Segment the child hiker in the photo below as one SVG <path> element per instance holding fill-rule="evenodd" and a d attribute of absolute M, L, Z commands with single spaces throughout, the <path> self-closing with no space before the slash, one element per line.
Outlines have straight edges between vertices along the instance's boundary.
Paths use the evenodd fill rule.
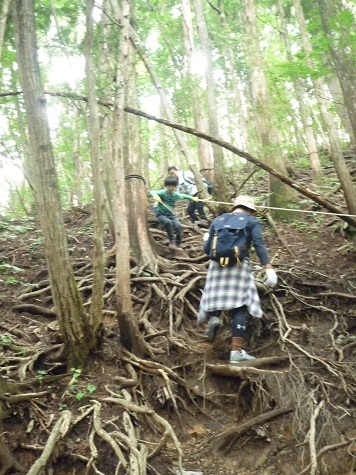
<path fill-rule="evenodd" d="M 168 173 L 172 176 L 176 177 L 178 181 L 178 192 L 187 192 L 190 196 L 198 197 L 198 189 L 195 182 L 195 178 L 193 173 L 191 170 L 181 171 L 175 166 L 168 166 Z M 188 204 L 187 213 L 193 223 L 199 223 L 205 227 L 209 227 L 209 222 L 204 210 L 204 206 L 203 202 L 194 200 Z M 207 189 L 210 194 L 212 194 L 212 184 L 202 177 L 203 184 Z"/>
<path fill-rule="evenodd" d="M 215 231 L 226 222 L 231 227 L 232 220 L 243 223 L 243 231 L 245 235 L 245 241 L 239 256 L 239 261 L 235 260 L 231 265 L 224 266 L 214 260 L 210 261 L 206 282 L 198 314 L 198 323 L 203 322 L 208 316 L 209 319 L 205 334 L 210 341 L 214 340 L 217 333 L 222 324 L 220 316 L 222 310 L 231 310 L 231 325 L 232 337 L 230 357 L 230 363 L 236 363 L 241 361 L 256 359 L 243 350 L 246 334 L 246 312 L 255 317 L 262 317 L 262 311 L 259 297 L 250 264 L 249 251 L 252 243 L 262 266 L 264 267 L 267 277 L 265 285 L 272 288 L 277 284 L 277 276 L 270 263 L 268 253 L 262 235 L 262 224 L 254 215 L 256 211 L 253 199 L 245 195 L 241 195 L 234 200 L 234 206 L 230 213 L 226 213 L 214 219 L 205 240 L 204 248 L 205 254 L 212 255 L 210 250 L 214 248 Z"/>
<path fill-rule="evenodd" d="M 176 201 L 181 200 L 186 200 L 199 201 L 200 198 L 177 192 L 178 182 L 177 177 L 169 176 L 164 181 L 165 189 L 157 190 L 151 190 L 150 193 L 157 205 L 155 211 L 158 222 L 163 226 L 167 233 L 169 240 L 169 248 L 173 250 L 179 246 L 182 240 L 182 227 L 177 217 L 175 216 L 174 211 Z"/>

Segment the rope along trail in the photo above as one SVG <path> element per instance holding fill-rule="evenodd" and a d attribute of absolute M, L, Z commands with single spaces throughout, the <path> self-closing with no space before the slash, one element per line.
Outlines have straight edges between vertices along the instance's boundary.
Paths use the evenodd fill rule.
<path fill-rule="evenodd" d="M 312 214 L 316 214 L 336 216 L 351 217 L 356 217 L 356 215 L 336 213 L 329 212 L 315 211 L 297 209 L 285 208 L 273 207 L 262 205 L 255 205 L 256 208 L 266 209 L 279 210 L 291 212 L 307 213 Z M 200 202 L 204 202 L 211 203 L 228 205 L 233 206 L 233 202 L 224 202 L 216 201 L 209 199 L 199 199 Z M 160 204 L 161 204 L 167 208 L 173 215 L 175 210 L 170 207 L 170 206 L 166 204 L 161 201 Z"/>
<path fill-rule="evenodd" d="M 255 205 L 256 208 L 280 210 L 291 212 L 309 213 L 316 214 L 339 216 L 356 217 L 356 215 L 346 214 L 336 213 L 317 211 L 302 210 L 298 209 L 282 208 L 266 206 L 259 205 Z M 224 202 L 216 201 L 208 199 L 201 199 L 198 201 L 213 203 L 220 204 L 224 204 L 228 205 L 233 206 L 233 203 L 229 202 Z"/>

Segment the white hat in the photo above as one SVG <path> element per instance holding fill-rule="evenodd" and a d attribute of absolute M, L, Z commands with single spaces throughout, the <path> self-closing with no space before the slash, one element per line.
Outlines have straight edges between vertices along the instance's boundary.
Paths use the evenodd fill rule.
<path fill-rule="evenodd" d="M 234 199 L 234 204 L 233 209 L 234 209 L 239 206 L 243 206 L 255 211 L 256 211 L 253 198 L 249 196 L 245 195 L 241 195 Z"/>

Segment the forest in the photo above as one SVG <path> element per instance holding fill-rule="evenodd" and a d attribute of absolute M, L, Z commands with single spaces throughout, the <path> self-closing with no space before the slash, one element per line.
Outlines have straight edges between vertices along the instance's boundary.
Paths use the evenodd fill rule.
<path fill-rule="evenodd" d="M 348 0 L 138 0 L 0 0 L 0 474 L 45 475 L 356 475 L 356 86 L 356 7 Z M 252 197 L 278 283 L 271 289 L 254 247 L 251 251 L 251 267 L 264 316 L 247 320 L 247 351 L 256 359 L 229 364 L 231 314 L 223 311 L 221 328 L 214 341 L 207 339 L 205 322 L 198 325 L 199 308 L 211 263 L 202 246 L 212 220 L 230 211 L 237 196 Z M 157 216 L 155 193 L 163 189 L 170 165 L 190 173 L 196 186 L 195 200 L 204 208 L 204 219 L 191 220 L 186 200 L 177 202 L 174 213 L 182 225 L 182 241 L 173 245 Z"/>

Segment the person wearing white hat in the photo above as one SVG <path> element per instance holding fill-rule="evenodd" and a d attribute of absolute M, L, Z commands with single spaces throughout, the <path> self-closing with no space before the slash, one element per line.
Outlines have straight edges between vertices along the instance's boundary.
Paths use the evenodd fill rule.
<path fill-rule="evenodd" d="M 246 195 L 240 195 L 234 201 L 233 207 L 230 211 L 214 219 L 208 232 L 205 236 L 204 250 L 209 256 L 216 228 L 222 221 L 230 219 L 233 215 L 238 220 L 246 222 L 244 230 L 246 237 L 246 244 L 240 256 L 240 260 L 230 265 L 224 267 L 218 262 L 211 260 L 209 267 L 205 286 L 198 314 L 198 324 L 209 318 L 209 320 L 205 334 L 210 341 L 214 340 L 223 322 L 219 318 L 222 310 L 230 310 L 232 319 L 231 327 L 232 335 L 230 358 L 230 363 L 236 363 L 241 361 L 256 359 L 243 349 L 246 335 L 246 313 L 258 318 L 262 318 L 262 311 L 256 285 L 250 265 L 249 253 L 252 242 L 257 255 L 266 272 L 267 278 L 265 285 L 272 288 L 277 285 L 277 276 L 270 262 L 267 249 L 262 236 L 262 223 L 254 216 L 256 211 L 253 198 Z"/>

